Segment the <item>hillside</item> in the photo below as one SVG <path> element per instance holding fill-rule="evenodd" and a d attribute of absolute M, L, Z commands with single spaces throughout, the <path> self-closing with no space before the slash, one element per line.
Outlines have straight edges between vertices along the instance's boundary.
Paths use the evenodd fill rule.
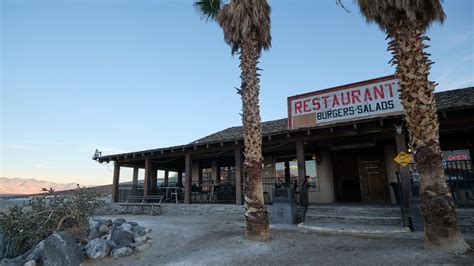
<path fill-rule="evenodd" d="M 33 179 L 12 178 L 0 177 L 0 194 L 33 194 L 40 193 L 42 188 L 52 188 L 57 191 L 73 189 L 78 185 L 74 183 L 63 184 Z"/>

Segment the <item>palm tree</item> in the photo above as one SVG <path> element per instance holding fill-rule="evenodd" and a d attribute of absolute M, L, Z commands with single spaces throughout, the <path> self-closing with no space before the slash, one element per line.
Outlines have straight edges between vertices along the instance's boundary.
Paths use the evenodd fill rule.
<path fill-rule="evenodd" d="M 374 22 L 386 33 L 389 40 L 388 49 L 393 54 L 392 65 L 396 65 L 396 74 L 400 82 L 401 94 L 401 100 L 404 107 L 404 116 L 410 139 L 409 144 L 414 152 L 420 176 L 421 207 L 424 219 L 425 235 L 425 249 L 446 250 L 462 254 L 470 248 L 464 240 L 458 226 L 457 213 L 454 201 L 445 180 L 442 162 L 442 155 L 439 142 L 439 127 L 434 94 L 435 83 L 428 79 L 431 63 L 428 53 L 423 50 L 428 47 L 424 42 L 430 39 L 425 35 L 426 29 L 434 22 L 444 22 L 445 14 L 439 0 L 358 0 L 358 4 L 362 13 L 368 22 Z"/>
<path fill-rule="evenodd" d="M 265 0 L 231 0 L 226 5 L 220 0 L 198 0 L 193 5 L 205 20 L 216 20 L 224 32 L 224 41 L 231 46 L 232 54 L 240 53 L 241 86 L 238 92 L 242 99 L 242 116 L 244 131 L 245 200 L 246 236 L 250 239 L 264 241 L 270 239 L 268 214 L 265 208 L 263 197 L 262 174 L 262 141 L 261 122 L 259 104 L 259 85 L 258 62 L 262 49 L 268 50 L 271 46 L 270 23 L 270 7 Z"/>

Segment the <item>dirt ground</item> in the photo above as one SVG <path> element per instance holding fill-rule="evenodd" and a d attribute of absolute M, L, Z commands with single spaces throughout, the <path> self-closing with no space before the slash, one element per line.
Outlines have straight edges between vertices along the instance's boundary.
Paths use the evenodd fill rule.
<path fill-rule="evenodd" d="M 318 232 L 294 226 L 271 226 L 272 241 L 262 243 L 244 239 L 244 227 L 243 208 L 238 206 L 198 205 L 179 206 L 173 205 L 165 205 L 161 215 L 151 216 L 146 214 L 142 215 L 126 215 L 100 216 L 100 218 L 115 218 L 122 217 L 129 221 L 134 221 L 153 230 L 149 235 L 154 239 L 151 247 L 140 253 L 127 257 L 118 259 L 110 258 L 98 261 L 87 261 L 86 265 L 153 265 L 162 264 L 185 265 L 237 265 L 250 264 L 265 265 L 274 264 L 285 265 L 304 264 L 308 265 L 317 264 L 467 264 L 474 265 L 474 251 L 461 256 L 435 253 L 423 250 L 423 241 L 421 237 L 412 236 L 364 235 L 349 235 L 325 233 Z M 474 247 L 474 241 L 470 240 L 469 244 Z"/>

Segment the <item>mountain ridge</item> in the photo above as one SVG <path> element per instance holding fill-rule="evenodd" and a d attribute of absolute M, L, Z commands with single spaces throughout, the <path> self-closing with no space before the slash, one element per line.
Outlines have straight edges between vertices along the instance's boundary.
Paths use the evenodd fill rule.
<path fill-rule="evenodd" d="M 41 188 L 52 188 L 56 191 L 67 190 L 73 189 L 77 187 L 77 183 L 59 183 L 31 178 L 16 178 L 0 177 L 0 194 L 14 194 L 18 195 L 31 194 L 42 193 Z"/>

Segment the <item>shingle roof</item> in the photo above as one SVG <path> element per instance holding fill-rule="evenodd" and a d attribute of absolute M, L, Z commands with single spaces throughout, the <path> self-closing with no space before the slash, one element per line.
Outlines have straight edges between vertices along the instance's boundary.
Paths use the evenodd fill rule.
<path fill-rule="evenodd" d="M 450 111 L 464 109 L 474 108 L 474 87 L 468 87 L 470 88 L 459 89 L 435 93 L 438 112 Z M 191 142 L 193 144 L 203 144 L 213 142 L 227 141 L 237 139 L 243 139 L 243 126 L 237 126 L 235 127 L 231 127 Z M 270 121 L 262 122 L 262 135 L 270 135 L 274 133 L 282 132 L 288 130 L 288 123 L 286 118 Z"/>

